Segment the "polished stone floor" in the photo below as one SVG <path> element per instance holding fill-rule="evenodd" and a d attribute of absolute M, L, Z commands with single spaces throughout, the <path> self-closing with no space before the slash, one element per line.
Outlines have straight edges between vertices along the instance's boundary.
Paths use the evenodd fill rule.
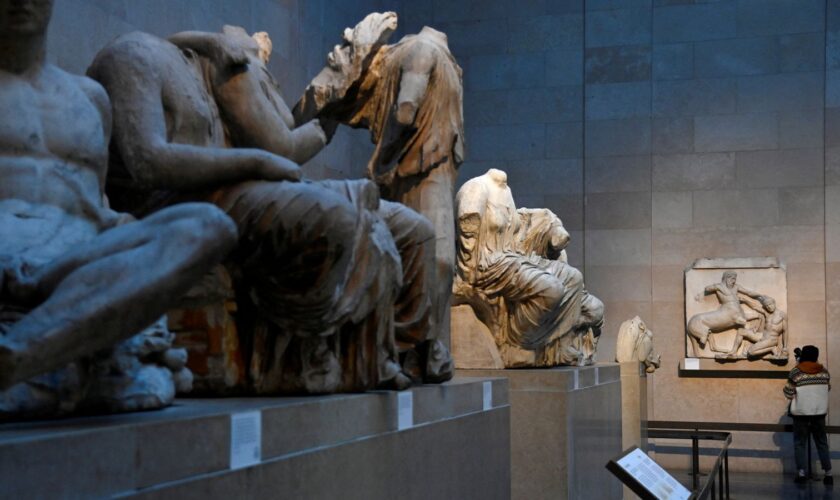
<path fill-rule="evenodd" d="M 735 500 L 769 500 L 773 499 L 794 500 L 819 500 L 840 499 L 840 484 L 832 487 L 823 485 L 821 475 L 816 479 L 804 485 L 794 484 L 792 475 L 749 473 L 732 473 L 730 477 L 730 499 Z M 669 471 L 686 486 L 690 487 L 691 478 L 687 471 Z"/>

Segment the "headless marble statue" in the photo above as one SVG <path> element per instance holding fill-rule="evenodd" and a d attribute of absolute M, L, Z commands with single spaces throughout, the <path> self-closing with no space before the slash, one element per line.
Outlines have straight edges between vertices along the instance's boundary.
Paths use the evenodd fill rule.
<path fill-rule="evenodd" d="M 463 95 L 462 72 L 448 48 L 446 34 L 425 26 L 419 34 L 406 36 L 394 45 L 383 45 L 397 26 L 396 13 L 370 14 L 353 29 L 345 30 L 343 43 L 328 55 L 328 64 L 310 84 L 295 109 L 296 121 L 302 123 L 314 117 L 334 119 L 354 127 L 369 128 L 376 149 L 368 164 L 368 176 L 377 183 L 384 198 L 402 203 L 425 215 L 433 224 L 436 237 L 436 291 L 433 297 L 433 321 L 442 339 L 449 338 L 449 306 L 454 269 L 455 244 L 453 196 L 458 167 L 464 159 Z"/>
<path fill-rule="evenodd" d="M 466 181 L 456 196 L 458 247 L 458 272 L 455 280 L 453 304 L 469 304 L 478 318 L 491 332 L 505 367 L 550 366 L 565 364 L 584 365 L 593 363 L 603 317 L 603 303 L 585 290 L 581 272 L 566 263 L 565 249 L 570 237 L 555 214 L 545 209 L 517 209 L 508 186 L 506 173 L 492 168 L 485 175 Z"/>
<path fill-rule="evenodd" d="M 243 319 L 253 315 L 259 320 L 240 329 L 247 351 L 251 390 L 257 393 L 331 392 L 407 386 L 409 379 L 400 368 L 394 336 L 394 304 L 400 292 L 403 272 L 397 249 L 385 223 L 376 213 L 379 201 L 375 186 L 365 181 L 297 182 L 301 172 L 296 164 L 274 152 L 284 152 L 297 161 L 305 161 L 324 146 L 328 136 L 317 122 L 277 134 L 259 133 L 279 129 L 269 109 L 247 108 L 266 94 L 240 93 L 263 74 L 252 53 L 226 34 L 184 33 L 174 36 L 171 42 L 141 33 L 133 33 L 118 38 L 99 53 L 89 71 L 111 94 L 116 118 L 114 174 L 109 180 L 109 192 L 129 209 L 138 213 L 189 200 L 210 200 L 222 208 L 238 223 L 240 241 L 227 264 L 235 279 Z M 253 123 L 238 121 L 245 113 L 261 121 Z"/>
<path fill-rule="evenodd" d="M 184 364 L 183 352 L 171 351 L 171 336 L 157 319 L 214 264 L 219 263 L 235 243 L 235 228 L 229 218 L 210 204 L 189 204 L 163 210 L 139 222 L 110 210 L 103 193 L 111 125 L 110 103 L 104 89 L 90 79 L 69 74 L 45 62 L 45 36 L 52 8 L 52 0 L 0 0 L 0 392 L 0 418 L 53 415 L 78 409 L 118 411 L 162 407 L 173 401 L 177 372 Z M 110 350 L 155 322 L 156 326 Z"/>

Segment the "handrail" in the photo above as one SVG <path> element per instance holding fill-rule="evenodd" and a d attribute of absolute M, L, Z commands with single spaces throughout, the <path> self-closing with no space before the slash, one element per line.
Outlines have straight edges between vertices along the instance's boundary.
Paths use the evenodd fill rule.
<path fill-rule="evenodd" d="M 666 429 L 676 432 L 676 430 L 686 430 L 687 432 L 718 431 L 776 432 L 793 432 L 793 424 L 785 424 L 747 423 L 725 422 L 666 421 L 647 421 L 648 437 L 668 438 L 662 435 L 657 436 L 650 434 L 660 432 Z M 811 442 L 809 438 L 807 444 L 808 475 L 812 476 L 812 455 Z M 840 434 L 840 426 L 825 426 L 826 434 Z M 693 438 L 693 463 L 699 460 L 699 452 L 697 448 L 697 440 Z M 728 476 L 727 478 L 727 490 L 728 488 Z"/>
<path fill-rule="evenodd" d="M 715 498 L 715 486 L 717 485 L 720 498 L 729 498 L 730 489 L 729 482 L 728 449 L 732 441 L 732 436 L 730 432 L 712 431 L 704 430 L 654 429 L 648 428 L 647 434 L 649 438 L 682 439 L 692 439 L 692 494 L 691 499 L 703 500 L 709 497 Z M 698 440 L 723 441 L 723 446 L 719 452 L 712 469 L 702 487 L 699 484 L 699 447 Z M 652 422 L 647 422 L 650 428 Z"/>
<path fill-rule="evenodd" d="M 699 500 L 703 500 L 709 497 L 715 498 L 715 486 L 717 483 L 718 489 L 718 493 L 721 499 L 729 499 L 730 495 L 728 468 L 728 447 L 731 442 L 731 434 L 727 434 L 724 444 L 716 459 L 715 463 L 702 488 L 694 493 L 691 498 Z M 719 480 L 715 479 L 719 476 Z"/>
<path fill-rule="evenodd" d="M 663 429 L 707 430 L 724 431 L 770 432 L 793 432 L 793 424 L 744 423 L 734 422 L 707 422 L 685 421 L 647 421 L 648 428 Z M 840 426 L 835 426 L 826 426 L 826 433 L 831 434 L 840 434 Z"/>

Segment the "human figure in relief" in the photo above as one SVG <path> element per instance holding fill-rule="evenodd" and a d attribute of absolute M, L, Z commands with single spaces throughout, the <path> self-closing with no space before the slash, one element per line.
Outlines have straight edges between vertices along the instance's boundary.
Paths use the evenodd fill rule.
<path fill-rule="evenodd" d="M 26 379 L 61 368 L 95 352 L 108 349 L 154 323 L 202 275 L 225 256 L 235 243 L 235 229 L 229 218 L 210 204 L 187 204 L 160 211 L 140 221 L 109 209 L 104 192 L 111 124 L 111 109 L 108 96 L 100 85 L 85 77 L 71 75 L 46 62 L 46 33 L 53 6 L 52 0 L 0 0 L 0 389 L 11 389 L 4 395 L 11 406 L 28 398 Z M 112 410 L 151 408 L 168 403 L 163 396 L 141 392 L 129 395 L 113 394 Z M 0 392 L 0 412 L 16 410 L 5 406 Z"/>
<path fill-rule="evenodd" d="M 745 328 L 749 320 L 760 318 L 759 314 L 751 309 L 746 312 L 741 306 L 746 297 L 762 300 L 764 296 L 737 283 L 737 275 L 735 271 L 728 270 L 723 273 L 721 282 L 712 284 L 705 287 L 703 293 L 695 295 L 695 300 L 699 301 L 705 295 L 715 294 L 720 304 L 719 308 L 713 311 L 696 314 L 688 320 L 687 328 L 696 356 L 708 342 L 711 350 L 719 352 L 727 352 L 716 344 L 712 334 L 733 328 Z"/>

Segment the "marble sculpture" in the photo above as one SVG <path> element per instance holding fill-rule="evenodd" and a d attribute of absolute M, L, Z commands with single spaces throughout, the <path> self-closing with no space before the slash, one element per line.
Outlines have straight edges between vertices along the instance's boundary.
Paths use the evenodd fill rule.
<path fill-rule="evenodd" d="M 362 180 L 312 182 L 303 179 L 298 163 L 307 161 L 327 144 L 334 127 L 315 119 L 297 128 L 265 64 L 270 54 L 270 41 L 264 33 L 250 38 L 241 28 L 226 27 L 223 33 L 185 32 L 164 40 L 142 32 L 120 36 L 101 51 L 88 71 L 109 93 L 114 104 L 115 136 L 108 192 L 115 204 L 138 215 L 188 201 L 210 201 L 225 211 L 238 226 L 239 241 L 226 263 L 236 294 L 238 339 L 247 372 L 247 392 L 262 394 L 356 391 L 377 387 L 403 389 L 414 379 L 439 382 L 452 376 L 452 365 L 445 347 L 431 338 L 427 311 L 430 261 L 434 242 L 428 221 L 399 205 L 380 202 L 375 184 Z"/>
<path fill-rule="evenodd" d="M 715 294 L 720 306 L 714 310 L 693 315 L 687 322 L 688 337 L 696 353 L 700 353 L 702 348 L 707 344 L 718 360 L 763 359 L 774 361 L 784 361 L 788 360 L 787 337 L 787 320 L 786 313 L 777 307 L 774 298 L 757 292 L 737 283 L 737 273 L 731 270 L 723 271 L 721 282 L 707 285 L 703 291 L 695 296 L 695 301 L 700 301 L 703 296 Z M 732 329 L 737 331 L 730 350 L 716 344 L 715 334 Z"/>
<path fill-rule="evenodd" d="M 450 301 L 454 267 L 455 246 L 453 197 L 458 168 L 464 157 L 463 93 L 462 72 L 448 48 L 446 34 L 425 26 L 419 34 L 405 36 L 397 44 L 385 45 L 397 25 L 397 15 L 392 12 L 370 14 L 353 29 L 346 28 L 342 42 L 328 56 L 327 66 L 312 81 L 294 110 L 296 120 L 300 125 L 316 117 L 336 120 L 353 127 L 369 129 L 376 149 L 367 166 L 369 177 L 377 183 L 384 198 L 402 203 L 425 215 L 433 224 L 436 237 L 435 292 L 433 296 L 432 322 L 441 339 L 448 339 Z"/>
<path fill-rule="evenodd" d="M 547 209 L 516 208 L 504 171 L 491 169 L 485 175 L 468 180 L 458 192 L 455 202 L 457 213 L 457 273 L 453 290 L 453 305 L 469 304 L 476 316 L 490 330 L 505 367 L 572 365 L 584 365 L 593 363 L 603 321 L 603 303 L 585 290 L 581 272 L 568 264 L 565 251 L 569 236 L 558 217 Z"/>
<path fill-rule="evenodd" d="M 656 369 L 660 367 L 661 361 L 660 355 L 654 352 L 653 343 L 653 332 L 649 330 L 644 322 L 638 315 L 633 318 L 625 321 L 620 325 L 616 346 L 616 362 L 622 363 L 631 362 L 640 362 L 644 364 L 647 373 L 653 373 Z"/>
<path fill-rule="evenodd" d="M 111 128 L 111 107 L 103 87 L 88 78 L 72 75 L 46 62 L 46 33 L 52 10 L 52 0 L 0 0 L 0 419 L 53 416 L 74 411 L 122 411 L 157 408 L 170 404 L 177 388 L 188 389 L 190 382 L 183 350 L 172 349 L 172 336 L 160 319 L 169 306 L 235 245 L 235 226 L 221 211 L 209 204 L 184 204 L 162 210 L 141 220 L 111 210 L 103 193 Z"/>

